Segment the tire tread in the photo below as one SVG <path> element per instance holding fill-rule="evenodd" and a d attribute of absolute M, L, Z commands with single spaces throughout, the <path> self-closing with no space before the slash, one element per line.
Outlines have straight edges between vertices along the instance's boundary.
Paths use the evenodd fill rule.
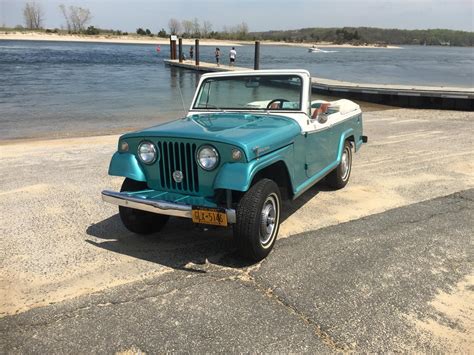
<path fill-rule="evenodd" d="M 167 215 L 162 215 L 121 206 L 119 206 L 119 214 L 123 224 L 131 232 L 144 235 L 155 233 L 160 231 L 165 225 L 169 218 Z M 146 183 L 126 178 L 123 183 L 120 192 L 128 192 L 139 191 L 147 188 Z"/>
<path fill-rule="evenodd" d="M 327 184 L 334 189 L 341 189 L 346 186 L 350 178 L 352 167 L 350 167 L 350 170 L 349 175 L 346 180 L 342 179 L 340 168 L 341 170 L 341 162 L 332 172 L 327 175 L 326 180 Z M 351 155 L 350 160 L 351 166 L 352 164 L 352 150 L 350 142 L 347 139 L 344 144 L 344 150 L 348 147 Z"/>
<path fill-rule="evenodd" d="M 280 199 L 280 209 L 281 207 L 281 197 L 278 187 L 274 181 L 269 179 L 262 179 L 255 184 L 244 194 L 239 203 L 237 210 L 237 222 L 234 226 L 234 233 L 237 244 L 240 251 L 243 256 L 256 261 L 263 259 L 271 250 L 273 245 L 263 252 L 256 247 L 254 242 L 255 234 L 259 234 L 260 223 L 259 214 L 255 212 L 260 210 L 260 204 L 263 204 L 263 200 L 271 192 L 276 191 L 279 199 Z M 276 226 L 276 233 L 278 233 L 279 226 Z M 276 235 L 275 238 L 272 244 L 274 244 L 276 239 Z"/>

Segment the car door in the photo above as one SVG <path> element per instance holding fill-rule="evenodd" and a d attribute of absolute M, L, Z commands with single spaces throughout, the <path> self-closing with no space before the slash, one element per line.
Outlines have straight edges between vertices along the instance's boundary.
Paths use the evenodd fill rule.
<path fill-rule="evenodd" d="M 323 124 L 316 122 L 312 123 L 313 127 L 310 131 L 306 132 L 305 137 L 306 173 L 307 177 L 311 177 L 325 169 L 330 164 L 333 162 L 332 156 L 333 156 L 333 139 L 330 122 L 329 121 Z"/>

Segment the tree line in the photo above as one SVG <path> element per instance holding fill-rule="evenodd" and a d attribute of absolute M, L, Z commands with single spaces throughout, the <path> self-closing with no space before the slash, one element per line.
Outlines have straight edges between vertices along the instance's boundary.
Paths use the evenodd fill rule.
<path fill-rule="evenodd" d="M 441 29 L 413 30 L 389 29 L 362 27 L 324 28 L 306 28 L 294 30 L 287 30 L 256 32 L 249 32 L 249 27 L 245 22 L 232 26 L 226 26 L 220 31 L 215 31 L 211 22 L 205 20 L 201 22 L 198 18 L 179 20 L 171 17 L 168 22 L 167 30 L 163 28 L 155 34 L 147 28 L 137 28 L 136 34 L 142 36 L 156 36 L 165 38 L 171 35 L 179 35 L 184 38 L 203 38 L 241 40 L 266 40 L 303 43 L 327 42 L 337 44 L 342 44 L 346 43 L 356 45 L 374 44 L 385 45 L 397 45 L 410 44 L 435 45 L 474 46 L 474 32 L 460 31 Z M 65 26 L 68 33 L 78 33 L 90 35 L 106 34 L 121 35 L 128 35 L 128 33 L 117 30 L 100 29 L 89 25 L 92 19 L 92 15 L 89 9 L 77 6 L 67 6 L 60 4 L 59 9 L 65 20 Z M 43 29 L 44 19 L 44 13 L 42 7 L 33 0 L 25 4 L 23 11 L 24 20 L 26 28 L 34 30 Z M 59 32 L 59 29 L 49 30 L 45 32 Z"/>
<path fill-rule="evenodd" d="M 232 26 L 224 26 L 222 31 L 214 31 L 212 23 L 206 20 L 201 23 L 197 18 L 191 19 L 179 20 L 172 17 L 168 22 L 169 34 L 178 35 L 184 38 L 202 38 L 225 39 L 238 39 L 242 40 L 251 39 L 249 36 L 249 28 L 246 22 L 242 22 L 239 24 Z"/>
<path fill-rule="evenodd" d="M 163 27 L 156 35 L 159 37 L 167 37 L 170 35 L 179 35 L 184 38 L 204 38 L 227 39 L 241 39 L 239 40 L 252 39 L 248 36 L 249 30 L 248 26 L 245 22 L 232 26 L 225 26 L 222 31 L 214 31 L 212 23 L 206 20 L 201 22 L 198 18 L 179 20 L 172 17 L 168 22 L 168 32 Z M 72 6 L 67 7 L 63 4 L 59 4 L 59 9 L 65 20 L 65 26 L 68 33 L 73 34 L 82 34 L 93 35 L 104 34 L 127 35 L 129 33 L 118 30 L 99 29 L 93 26 L 87 26 L 92 19 L 92 15 L 89 9 L 77 6 Z M 30 1 L 25 4 L 23 11 L 24 22 L 27 29 L 36 30 L 42 29 L 45 17 L 42 7 L 34 1 Z M 155 36 L 150 29 L 141 27 L 136 29 L 136 34 L 142 36 Z M 47 28 L 46 32 L 51 33 L 59 33 L 58 29 L 51 30 Z"/>
<path fill-rule="evenodd" d="M 365 27 L 346 27 L 342 28 L 305 28 L 296 30 L 253 32 L 248 35 L 263 40 L 306 43 L 327 42 L 338 44 L 348 43 L 357 45 L 370 44 L 393 45 L 413 44 L 465 46 L 474 46 L 474 32 L 461 31 L 442 29 L 412 30 L 392 29 L 388 29 Z"/>
<path fill-rule="evenodd" d="M 91 11 L 89 9 L 77 6 L 72 6 L 67 7 L 63 4 L 59 4 L 59 9 L 65 20 L 66 28 L 69 33 L 81 33 L 86 31 L 86 25 L 91 21 L 92 17 Z M 23 16 L 26 28 L 33 30 L 43 29 L 44 19 L 45 19 L 44 12 L 41 6 L 34 1 L 25 3 L 23 11 Z"/>

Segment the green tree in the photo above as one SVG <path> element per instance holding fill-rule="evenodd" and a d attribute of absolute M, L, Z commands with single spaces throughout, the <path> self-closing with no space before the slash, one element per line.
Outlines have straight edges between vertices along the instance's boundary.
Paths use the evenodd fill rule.
<path fill-rule="evenodd" d="M 163 28 L 158 32 L 157 36 L 158 34 L 158 37 L 162 37 L 164 38 L 168 37 L 168 35 L 165 29 Z"/>
<path fill-rule="evenodd" d="M 85 34 L 90 35 L 98 35 L 100 33 L 99 29 L 98 29 L 93 26 L 89 26 L 85 31 Z"/>

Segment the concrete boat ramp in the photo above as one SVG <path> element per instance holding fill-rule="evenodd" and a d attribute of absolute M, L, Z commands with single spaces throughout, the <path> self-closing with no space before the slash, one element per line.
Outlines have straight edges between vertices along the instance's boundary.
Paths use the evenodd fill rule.
<path fill-rule="evenodd" d="M 313 77 L 312 80 L 314 92 L 329 96 L 341 97 L 389 105 L 404 107 L 445 109 L 469 111 L 474 111 L 474 88 L 446 87 L 421 86 L 405 85 L 356 83 Z M 218 66 L 213 63 L 201 62 L 197 66 L 193 60 L 184 60 L 184 61 L 165 59 L 165 64 L 175 67 L 205 72 L 210 72 L 244 70 L 249 70 L 249 68 L 223 65 Z"/>

